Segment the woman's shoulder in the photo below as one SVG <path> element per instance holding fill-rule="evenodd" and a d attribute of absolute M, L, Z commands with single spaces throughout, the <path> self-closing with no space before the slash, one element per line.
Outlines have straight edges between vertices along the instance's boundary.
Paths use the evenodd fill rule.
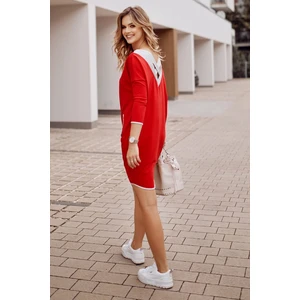
<path fill-rule="evenodd" d="M 140 56 L 136 53 L 135 52 L 131 52 L 126 59 L 125 64 L 125 66 L 130 67 L 132 65 L 136 66 L 137 65 L 141 65 L 142 67 L 142 60 Z"/>
<path fill-rule="evenodd" d="M 140 56 L 134 51 L 130 53 L 127 58 L 126 61 L 132 61 L 139 60 L 139 58 Z"/>

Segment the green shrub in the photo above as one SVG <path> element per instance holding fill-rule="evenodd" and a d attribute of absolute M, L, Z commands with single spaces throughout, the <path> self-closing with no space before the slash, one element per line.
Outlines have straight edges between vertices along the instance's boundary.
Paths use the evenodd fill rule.
<path fill-rule="evenodd" d="M 246 78 L 244 77 L 250 78 L 250 55 L 249 51 L 244 51 L 240 50 L 235 47 L 233 47 L 233 78 Z M 247 71 L 246 69 L 247 67 Z"/>

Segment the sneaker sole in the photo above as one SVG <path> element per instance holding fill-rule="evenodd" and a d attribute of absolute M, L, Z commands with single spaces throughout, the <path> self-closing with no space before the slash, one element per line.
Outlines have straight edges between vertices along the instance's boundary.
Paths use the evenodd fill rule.
<path fill-rule="evenodd" d="M 169 289 L 173 287 L 173 282 L 167 283 L 169 284 L 163 284 L 162 286 L 161 282 L 158 283 L 154 280 L 145 280 L 143 275 L 138 274 L 138 278 L 142 283 L 153 286 L 164 289 Z"/>
<path fill-rule="evenodd" d="M 145 261 L 146 260 L 136 260 L 138 261 L 133 260 L 130 256 L 127 256 L 124 252 L 122 248 L 122 256 L 127 259 L 129 259 L 134 263 L 137 265 L 143 264 Z"/>

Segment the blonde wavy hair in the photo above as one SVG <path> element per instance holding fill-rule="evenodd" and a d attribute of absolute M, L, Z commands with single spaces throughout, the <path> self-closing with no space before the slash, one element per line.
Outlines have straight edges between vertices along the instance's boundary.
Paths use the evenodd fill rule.
<path fill-rule="evenodd" d="M 140 26 L 144 32 L 145 40 L 153 52 L 157 53 L 161 60 L 163 60 L 162 50 L 160 48 L 158 43 L 158 39 L 157 35 L 153 32 L 153 27 L 148 16 L 144 10 L 139 6 L 131 7 L 126 8 L 123 12 L 118 15 L 117 20 L 117 27 L 114 38 L 113 50 L 116 54 L 118 59 L 118 69 L 123 71 L 125 62 L 130 53 L 134 52 L 133 51 L 132 45 L 127 43 L 122 33 L 122 20 L 124 16 L 128 15 L 131 17 L 132 21 L 136 26 Z"/>

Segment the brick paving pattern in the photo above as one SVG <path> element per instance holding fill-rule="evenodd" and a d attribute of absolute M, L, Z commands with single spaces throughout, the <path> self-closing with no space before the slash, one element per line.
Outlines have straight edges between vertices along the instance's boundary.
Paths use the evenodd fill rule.
<path fill-rule="evenodd" d="M 249 80 L 242 79 L 216 84 L 214 88 L 197 88 L 195 95 L 180 95 L 178 100 L 169 102 L 169 116 L 167 124 L 167 149 L 176 156 L 182 168 L 186 188 L 174 196 L 158 197 L 159 208 L 164 228 L 166 246 L 170 267 L 174 269 L 174 287 L 169 290 L 160 290 L 140 283 L 137 278 L 138 267 L 120 255 L 120 246 L 133 235 L 133 200 L 131 188 L 124 172 L 119 144 L 121 124 L 119 116 L 100 116 L 96 128 L 89 130 L 51 129 L 51 182 L 50 186 L 51 286 L 50 292 L 52 300 L 122 300 L 126 299 L 157 300 L 209 300 L 250 299 L 250 254 L 249 151 L 249 93 L 250 87 Z M 144 243 L 146 260 L 145 265 L 151 265 L 153 260 L 147 239 Z"/>

